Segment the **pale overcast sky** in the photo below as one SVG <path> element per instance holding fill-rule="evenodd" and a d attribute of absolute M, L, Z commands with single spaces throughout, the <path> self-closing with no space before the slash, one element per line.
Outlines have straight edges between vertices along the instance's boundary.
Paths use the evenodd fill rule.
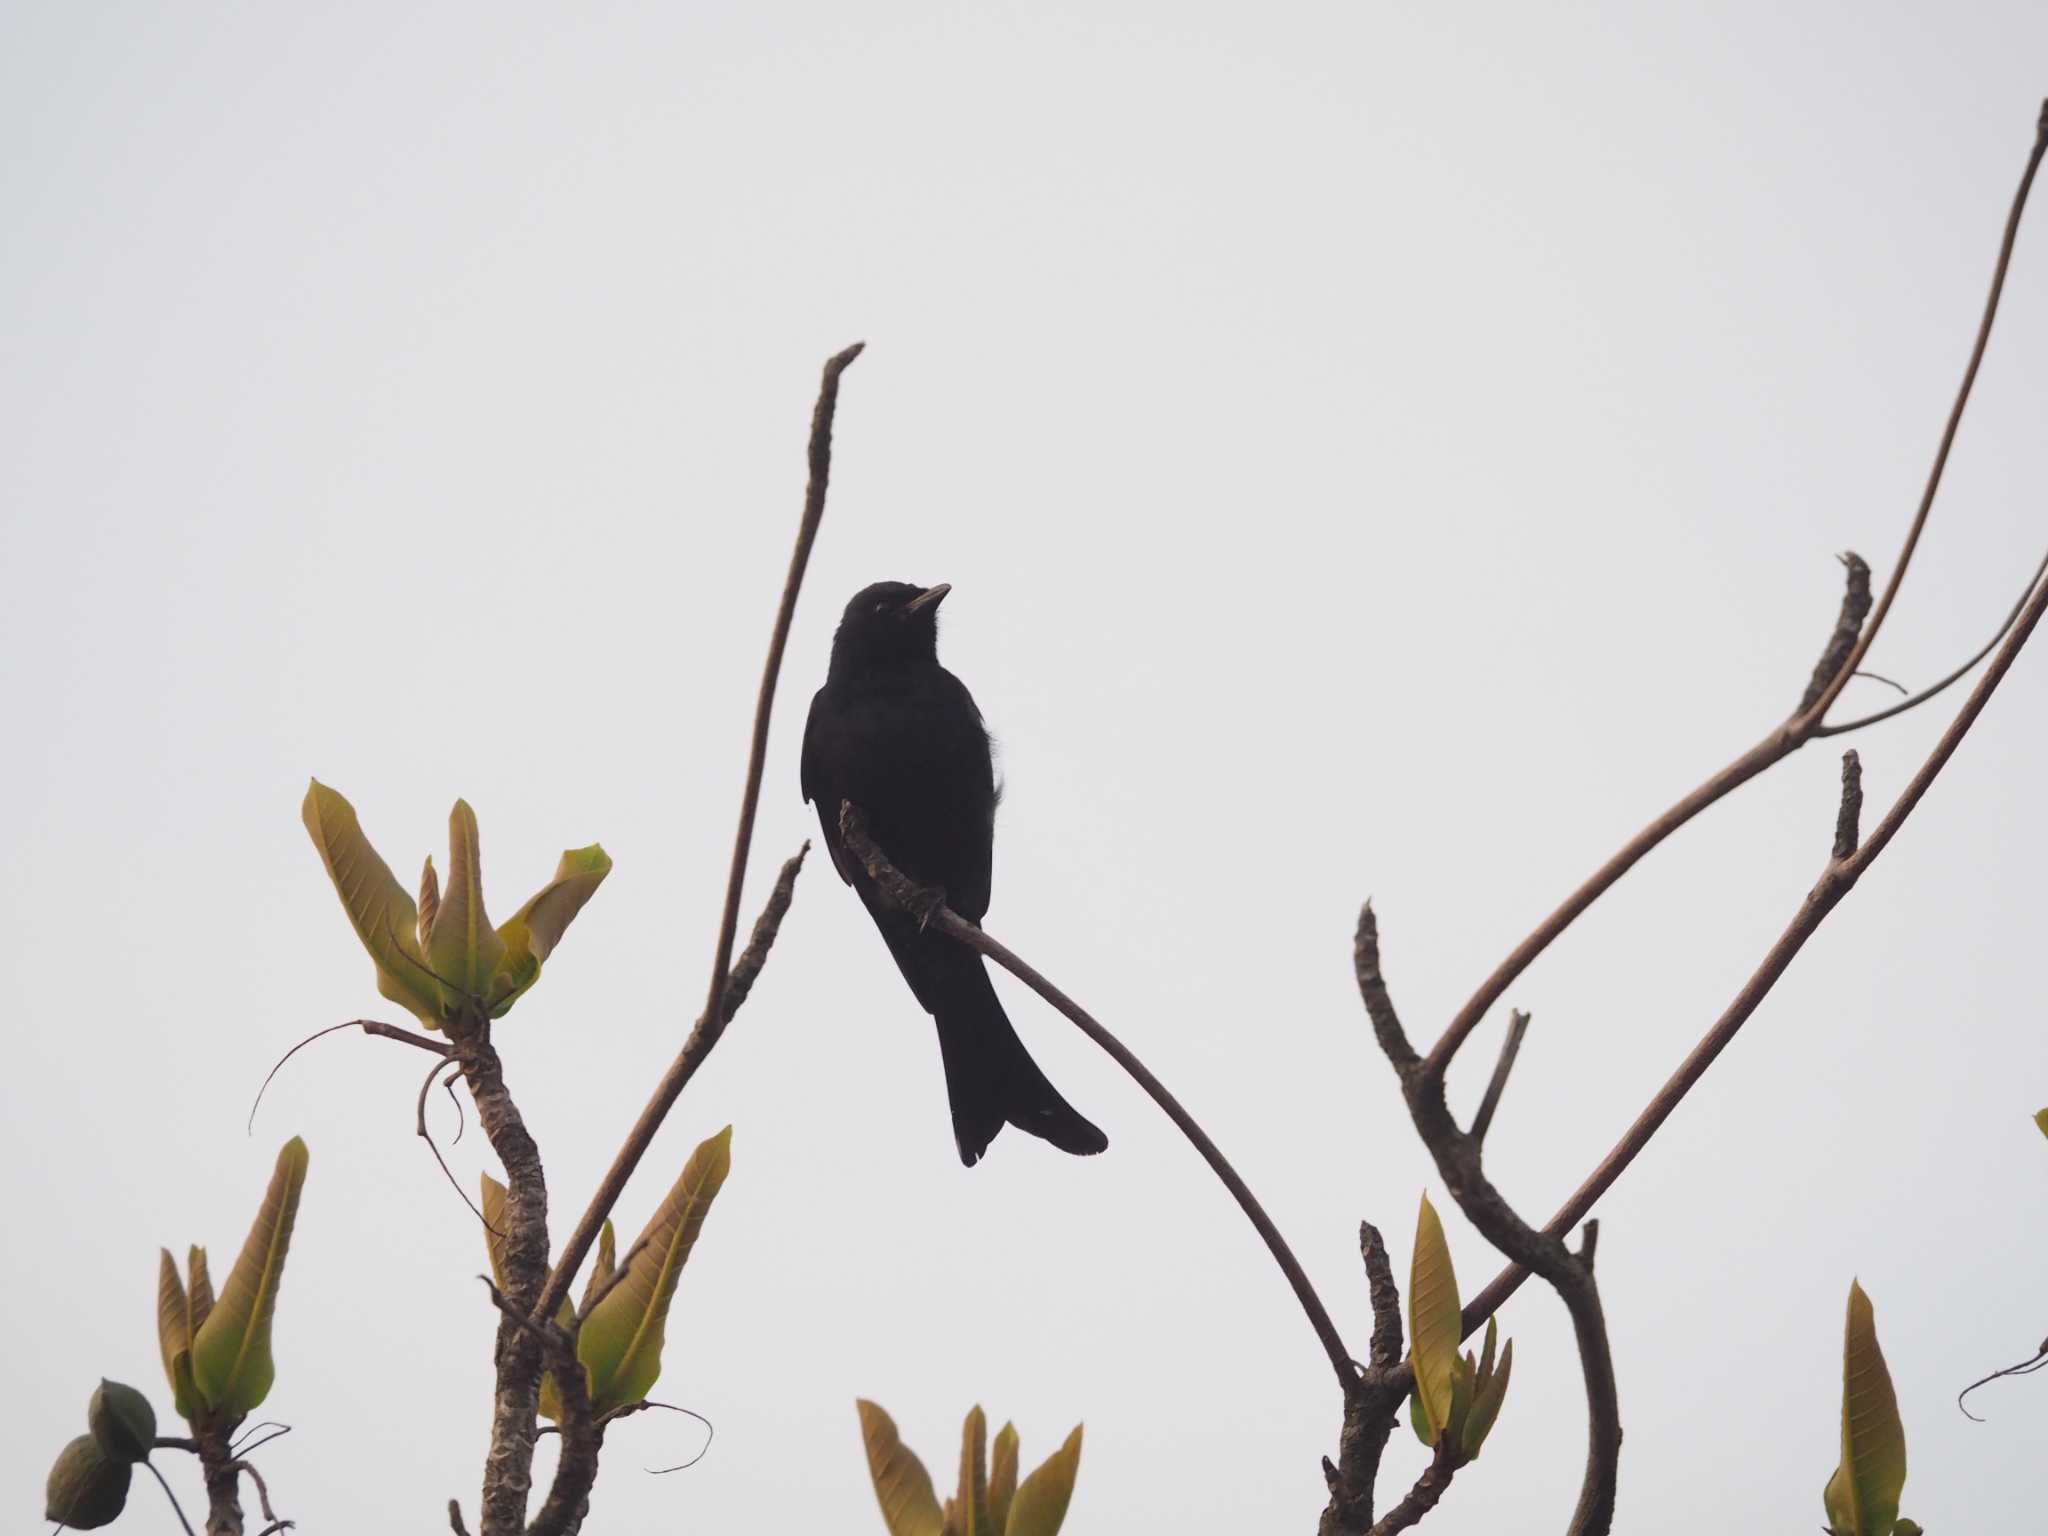
<path fill-rule="evenodd" d="M 697 1008 L 709 963 L 759 664 L 796 517 L 818 364 L 851 340 L 833 495 L 789 654 L 746 910 L 815 824 L 796 787 L 801 720 L 845 596 L 874 578 L 953 582 L 941 644 L 996 730 L 1007 780 L 989 925 L 1119 1030 L 1206 1124 L 1288 1233 L 1356 1353 L 1370 1330 L 1355 1224 L 1380 1223 L 1404 1272 L 1419 1192 L 1437 1186 L 1355 997 L 1349 937 L 1370 893 L 1398 1002 L 1426 1039 L 1520 935 L 1617 844 L 1793 705 L 1835 614 L 1843 548 L 1888 571 L 1951 397 L 2048 75 L 2048 8 L 1990 5 L 121 5 L 13 2 L 0 11 L 0 642 L 7 657 L 4 1180 L 12 1336 L 0 1458 L 14 1528 L 103 1373 L 141 1385 L 170 1418 L 153 1332 L 156 1247 L 236 1252 L 279 1143 L 303 1133 L 312 1161 L 277 1324 L 270 1488 L 303 1531 L 439 1527 L 448 1496 L 476 1504 L 492 1339 L 478 1231 L 412 1134 L 415 1053 L 348 1034 L 294 1060 L 244 1137 L 255 1085 L 293 1040 L 385 1005 L 297 818 L 309 774 L 339 787 L 407 880 L 462 794 L 477 808 L 492 910 L 507 915 L 570 846 L 601 839 L 618 868 L 499 1036 L 565 1231 Z M 1081 1162 L 1011 1131 L 969 1172 L 954 1157 L 933 1036 L 851 895 L 814 859 L 766 975 L 620 1208 L 635 1231 L 694 1143 L 731 1121 L 734 1170 L 681 1285 L 659 1393 L 716 1421 L 710 1456 L 671 1478 L 700 1432 L 653 1414 L 612 1434 L 591 1530 L 879 1530 L 852 1402 L 878 1398 L 943 1480 L 968 1406 L 1017 1420 L 1031 1462 L 1087 1421 L 1071 1532 L 1312 1530 L 1340 1415 L 1325 1360 L 1263 1248 L 1196 1157 L 1113 1064 L 1017 985 L 998 982 L 1032 1051 L 1113 1145 Z M 1836 1455 L 1841 1317 L 1853 1275 L 1871 1292 L 1910 1437 L 1905 1511 L 1936 1532 L 2022 1528 L 2048 1500 L 2048 1388 L 2005 1382 L 1958 1415 L 1955 1391 L 2042 1337 L 2048 1040 L 2040 977 L 2048 655 L 2037 640 L 1920 811 L 1605 1206 L 1600 1260 L 1626 1427 L 1620 1530 L 1812 1530 Z M 1545 1220 L 1727 1002 L 1820 871 L 1834 820 L 1836 752 L 1819 745 L 1733 798 L 1651 858 L 1509 993 L 1536 1020 L 1487 1150 L 1508 1196 Z M 2037 210 L 1924 553 L 1870 664 L 1913 685 L 1984 640 L 2048 539 L 2048 209 Z M 1426 1528 L 1459 1533 L 1561 1528 L 1583 1462 L 1583 1391 L 1562 1307 L 1529 1289 L 1504 1314 L 1518 1364 L 1496 1435 Z M 1873 802 L 1886 805 L 1947 719 L 1948 702 L 1858 738 Z M 1497 1261 L 1441 1198 L 1468 1295 Z M 1452 1083 L 1469 1110 L 1499 1035 L 1494 1020 Z M 125 1530 L 174 1530 L 155 1488 L 138 1485 Z M 448 1155 L 466 1187 L 494 1162 L 474 1128 Z M 1382 1486 L 1391 1501 L 1424 1461 L 1404 1430 Z"/>

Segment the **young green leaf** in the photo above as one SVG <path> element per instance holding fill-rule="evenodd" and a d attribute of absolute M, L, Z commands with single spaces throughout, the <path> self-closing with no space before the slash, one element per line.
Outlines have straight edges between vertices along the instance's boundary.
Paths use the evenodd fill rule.
<path fill-rule="evenodd" d="M 1907 1472 L 1905 1442 L 1893 1385 L 1878 1342 L 1871 1303 L 1859 1284 L 1852 1281 L 1845 1326 L 1843 1403 L 1841 1426 L 1841 1462 L 1824 1491 L 1824 1506 L 1839 1536 L 1890 1536 L 1898 1518 L 1898 1503 Z"/>
<path fill-rule="evenodd" d="M 90 1530 L 106 1525 L 118 1517 L 124 1508 L 132 1476 L 132 1464 L 111 1455 L 88 1433 L 70 1440 L 53 1464 L 46 1485 L 46 1519 L 76 1530 Z"/>
<path fill-rule="evenodd" d="M 176 1390 L 177 1378 L 173 1363 L 177 1353 L 190 1350 L 191 1331 L 187 1296 L 175 1263 L 167 1249 L 160 1249 L 157 1313 L 160 1351 L 167 1382 Z M 178 1411 L 186 1412 L 182 1403 Z"/>
<path fill-rule="evenodd" d="M 1004 1536 L 1057 1536 L 1070 1502 L 1082 1449 L 1083 1427 L 1077 1424 L 1061 1447 L 1022 1482 L 1011 1501 Z"/>
<path fill-rule="evenodd" d="M 487 921 L 482 890 L 478 828 L 474 812 L 464 800 L 456 800 L 449 817 L 450 869 L 447 890 L 441 895 L 425 957 L 434 974 L 466 996 L 482 998 L 505 951 L 505 943 Z"/>
<path fill-rule="evenodd" d="M 856 1401 L 870 1473 L 889 1536 L 942 1536 L 944 1520 L 929 1474 L 916 1456 L 902 1444 L 893 1420 L 877 1405 L 865 1399 Z"/>
<path fill-rule="evenodd" d="M 991 1450 L 988 1478 L 988 1509 L 991 1529 L 999 1534 L 1006 1531 L 1010 1506 L 1016 1490 L 1019 1468 L 1020 1440 L 1013 1423 L 1006 1422 L 995 1438 Z"/>
<path fill-rule="evenodd" d="M 264 1401 L 276 1373 L 271 1351 L 271 1332 L 279 1284 L 307 1166 L 307 1149 L 296 1136 L 281 1149 L 266 1196 L 216 1305 L 195 1333 L 191 1349 L 191 1372 L 206 1405 L 231 1417 L 243 1416 Z"/>
<path fill-rule="evenodd" d="M 970 1410 L 963 1424 L 958 1491 L 950 1505 L 956 1536 L 992 1536 L 988 1503 L 986 1456 L 986 1421 L 982 1408 L 978 1404 Z"/>
<path fill-rule="evenodd" d="M 563 852 L 553 879 L 496 931 L 505 947 L 488 995 L 493 1017 L 501 1016 L 535 980 L 568 926 L 610 872 L 613 863 L 599 844 Z"/>
<path fill-rule="evenodd" d="M 209 1273 L 206 1250 L 197 1244 L 188 1248 L 188 1277 L 187 1290 L 190 1326 L 194 1336 L 204 1323 L 215 1305 L 215 1296 Z"/>
<path fill-rule="evenodd" d="M 2034 1119 L 2038 1128 L 2043 1132 L 2044 1136 L 2048 1136 L 2048 1106 L 2036 1112 Z"/>
<path fill-rule="evenodd" d="M 1462 1432 L 1462 1451 L 1467 1460 L 1476 1459 L 1499 1414 L 1511 1375 L 1513 1341 L 1509 1340 L 1501 1353 L 1497 1370 L 1482 1370 Z M 1492 1349 L 1494 1324 L 1490 1318 L 1487 1351 Z"/>
<path fill-rule="evenodd" d="M 428 1029 L 439 1029 L 441 1021 L 441 990 L 428 970 L 417 938 L 418 910 L 363 833 L 352 805 L 340 794 L 313 779 L 302 806 L 302 818 L 360 940 L 374 959 L 378 992 L 414 1013 Z"/>
<path fill-rule="evenodd" d="M 616 1252 L 614 1224 L 607 1218 L 602 1225 L 592 1269 L 579 1308 L 587 1308 L 616 1270 Z"/>
<path fill-rule="evenodd" d="M 1409 1299 L 1411 1346 L 1417 1393 L 1432 1443 L 1450 1426 L 1462 1328 L 1457 1283 L 1441 1223 L 1425 1192 L 1421 1202 L 1411 1268 Z"/>
<path fill-rule="evenodd" d="M 600 1414 L 644 1398 L 659 1376 L 666 1317 L 682 1269 L 694 1245 L 706 1215 L 730 1169 L 731 1126 L 699 1145 L 637 1242 L 624 1279 L 592 1311 L 580 1330 L 578 1355 L 588 1371 L 594 1410 Z"/>

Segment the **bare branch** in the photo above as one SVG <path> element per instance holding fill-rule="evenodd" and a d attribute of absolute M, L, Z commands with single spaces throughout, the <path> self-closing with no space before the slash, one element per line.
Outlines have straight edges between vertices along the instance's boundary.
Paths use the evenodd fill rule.
<path fill-rule="evenodd" d="M 448 1501 L 448 1516 L 453 1536 L 469 1536 L 462 1515 L 459 1500 L 452 1498 Z"/>
<path fill-rule="evenodd" d="M 756 702 L 747 773 L 705 1008 L 626 1138 L 585 1213 L 570 1236 L 542 1293 L 540 1315 L 547 1315 L 559 1303 L 625 1185 L 684 1086 L 720 1038 L 738 1005 L 730 996 L 730 984 L 747 963 L 734 968 L 731 958 L 766 755 L 770 724 L 781 664 L 807 564 L 823 515 L 829 483 L 833 427 L 841 375 L 862 352 L 865 343 L 856 343 L 826 361 L 814 410 L 808 446 L 808 479 L 802 515 L 773 630 Z M 804 855 L 785 864 L 769 909 L 754 930 L 760 953 L 740 990 L 743 996 L 766 954 Z"/>
<path fill-rule="evenodd" d="M 1439 1443 L 1431 1462 L 1408 1493 L 1381 1521 L 1371 1527 L 1371 1536 L 1388 1536 L 1413 1527 L 1437 1505 L 1454 1475 L 1457 1462 L 1448 1436 Z"/>
<path fill-rule="evenodd" d="M 1870 567 L 1860 556 L 1850 550 L 1840 557 L 1846 572 L 1845 592 L 1836 625 L 1794 714 L 1804 715 L 1843 672 L 1844 665 L 1855 648 L 1872 603 Z"/>
<path fill-rule="evenodd" d="M 1816 930 L 1891 841 L 1970 730 L 2048 608 L 2048 582 L 2034 591 L 2024 612 L 1948 728 L 1881 821 L 1847 858 L 1833 859 L 1751 977 L 1611 1151 L 1545 1227 L 1546 1236 L 1561 1237 L 1588 1214 L 1596 1202 L 1630 1164 L 1753 1013 Z M 1511 1264 L 1463 1309 L 1463 1326 L 1467 1337 L 1482 1326 L 1527 1277 L 1526 1265 Z"/>
<path fill-rule="evenodd" d="M 1842 783 L 1833 848 L 1833 858 L 1839 862 L 1853 856 L 1856 851 L 1860 835 L 1860 818 L 1863 801 L 1860 758 L 1853 749 L 1844 752 L 1842 762 Z"/>
<path fill-rule="evenodd" d="M 1530 1022 L 1530 1015 L 1523 1011 L 1516 1010 L 1511 1013 L 1509 1026 L 1491 1078 L 1470 1128 L 1470 1135 L 1475 1143 L 1483 1143 Z"/>
<path fill-rule="evenodd" d="M 1977 652 L 1937 682 L 1893 705 L 1865 716 L 1841 723 L 1823 725 L 1814 734 L 1817 739 L 1853 732 L 1898 716 L 1934 698 L 1970 672 L 1997 647 L 2023 612 L 2028 598 L 2048 571 L 2048 556 L 2044 556 L 2031 575 L 2027 585 L 1997 630 Z M 1866 672 L 1859 675 L 1876 676 Z"/>
<path fill-rule="evenodd" d="M 1853 673 L 1859 668 L 1881 629 L 1902 584 L 1939 489 L 1947 461 L 1989 341 L 2029 193 L 2048 144 L 2048 103 L 2044 103 L 2036 127 L 2035 137 L 2006 220 L 1987 298 L 1968 362 L 1948 416 L 1924 489 L 1899 557 L 1875 609 L 1843 667 L 1822 694 L 1798 714 L 1801 721 L 1811 720 L 1816 728 Z"/>
<path fill-rule="evenodd" d="M 793 887 L 809 846 L 808 840 L 801 851 L 784 863 L 770 897 L 755 925 L 748 946 L 733 969 L 734 983 L 724 994 L 724 1018 L 715 1030 L 700 1018 L 653 1093 L 592 1198 L 547 1282 L 536 1316 L 550 1315 L 560 1304 L 597 1235 L 670 1108 L 716 1044 L 760 972 L 792 899 Z"/>
<path fill-rule="evenodd" d="M 842 801 L 838 822 L 845 847 L 859 858 L 885 898 L 925 918 L 927 924 L 999 964 L 1028 985 L 1106 1051 L 1155 1101 L 1208 1163 L 1257 1230 L 1288 1281 L 1330 1359 L 1343 1390 L 1349 1394 L 1358 1382 L 1357 1368 L 1299 1262 L 1255 1196 L 1202 1128 L 1155 1076 L 1113 1034 L 1026 962 L 945 904 L 940 894 L 915 884 L 894 867 L 869 834 L 860 809 Z"/>
<path fill-rule="evenodd" d="M 1370 1363 L 1346 1402 L 1336 1465 L 1325 1456 L 1323 1466 L 1330 1497 L 1318 1525 L 1318 1536 L 1363 1536 L 1372 1527 L 1375 1488 L 1385 1448 L 1413 1379 L 1401 1362 L 1403 1333 L 1399 1293 L 1381 1234 L 1370 1222 L 1361 1222 L 1359 1237 L 1374 1319 Z"/>

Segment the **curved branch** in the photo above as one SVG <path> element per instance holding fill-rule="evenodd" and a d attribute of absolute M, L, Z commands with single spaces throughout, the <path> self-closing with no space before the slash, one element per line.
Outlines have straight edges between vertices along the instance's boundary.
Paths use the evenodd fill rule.
<path fill-rule="evenodd" d="M 543 1291 L 536 1317 L 548 1317 L 559 1303 L 634 1169 L 697 1066 L 716 1044 L 739 1004 L 730 994 L 737 976 L 731 957 L 764 767 L 770 724 L 781 664 L 807 564 L 823 515 L 829 482 L 833 426 L 841 374 L 862 352 L 865 343 L 856 343 L 826 361 L 814 410 L 808 446 L 808 477 L 804 506 L 757 696 L 746 778 L 705 1006 L 679 1053 L 655 1089 L 569 1239 Z M 783 870 L 790 884 L 801 855 Z M 778 884 L 777 894 L 787 908 L 786 884 Z M 763 937 L 758 923 L 754 939 Z"/>
<path fill-rule="evenodd" d="M 1699 813 L 1824 732 L 1823 718 L 1849 679 L 1859 669 L 1900 588 L 1932 508 L 1945 465 L 1992 331 L 2026 201 L 2048 143 L 2048 103 L 2044 103 L 2031 149 L 2005 224 L 1991 286 L 1966 370 L 1951 409 L 1928 480 L 1885 590 L 1864 624 L 1858 612 L 1854 642 L 1842 647 L 1845 625 L 1857 599 L 1859 561 L 1849 563 L 1849 591 L 1837 629 L 1813 674 L 1816 683 L 1831 669 L 1831 677 L 1816 691 L 1811 683 L 1799 709 L 1756 744 L 1654 820 L 1585 881 L 1504 959 L 1449 1023 L 1427 1058 L 1426 1071 L 1440 1080 L 1457 1050 L 1508 988 L 1559 935 L 1645 855 Z"/>
<path fill-rule="evenodd" d="M 2012 631 L 1954 719 L 1879 824 L 1845 857 L 1831 857 L 1823 874 L 1751 977 L 1596 1169 L 1559 1210 L 1543 1231 L 1555 1239 L 1573 1228 L 1623 1172 L 1758 1007 L 1810 937 L 1892 840 L 1968 733 L 2048 608 L 2048 582 L 2036 587 Z M 1527 1277 L 1527 1267 L 1510 1263 L 1462 1312 L 1466 1337 L 1479 1329 Z M 1843 800 L 1861 791 L 1845 769 Z M 1838 815 L 1838 848 L 1844 819 Z"/>
<path fill-rule="evenodd" d="M 1848 733 L 1888 720 L 1913 709 L 1939 695 L 1970 672 L 1997 647 L 2020 617 L 2034 589 L 2048 573 L 2048 555 L 2044 555 L 2017 601 L 1992 637 L 1967 660 L 1934 684 L 1886 708 L 1850 721 L 1824 725 L 1814 733 L 1817 739 Z"/>
<path fill-rule="evenodd" d="M 1358 1369 L 1299 1262 L 1265 1210 L 1219 1148 L 1181 1104 L 1126 1046 L 1061 990 L 1004 945 L 945 905 L 942 894 L 918 885 L 896 869 L 869 834 L 860 809 L 842 801 L 838 823 L 845 847 L 859 858 L 885 898 L 1014 974 L 1096 1043 L 1144 1089 L 1189 1140 L 1234 1197 L 1263 1240 L 1294 1291 L 1347 1395 L 1359 1383 Z"/>

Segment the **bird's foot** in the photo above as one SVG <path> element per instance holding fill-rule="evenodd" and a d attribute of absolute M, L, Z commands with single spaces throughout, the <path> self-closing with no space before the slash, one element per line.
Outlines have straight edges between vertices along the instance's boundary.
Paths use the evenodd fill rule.
<path fill-rule="evenodd" d="M 944 886 L 916 886 L 911 901 L 911 910 L 917 918 L 920 935 L 926 930 L 937 913 L 946 906 L 947 895 Z"/>

